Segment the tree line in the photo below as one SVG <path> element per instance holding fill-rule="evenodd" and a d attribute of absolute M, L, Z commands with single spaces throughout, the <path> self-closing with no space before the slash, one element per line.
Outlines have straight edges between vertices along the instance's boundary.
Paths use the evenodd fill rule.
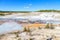
<path fill-rule="evenodd" d="M 36 12 L 60 12 L 60 10 L 39 10 Z"/>

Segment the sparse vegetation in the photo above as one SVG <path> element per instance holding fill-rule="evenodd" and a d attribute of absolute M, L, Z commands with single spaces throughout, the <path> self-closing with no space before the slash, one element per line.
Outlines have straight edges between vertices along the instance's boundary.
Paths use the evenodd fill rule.
<path fill-rule="evenodd" d="M 0 12 L 0 16 L 5 16 L 5 14 L 1 13 Z"/>

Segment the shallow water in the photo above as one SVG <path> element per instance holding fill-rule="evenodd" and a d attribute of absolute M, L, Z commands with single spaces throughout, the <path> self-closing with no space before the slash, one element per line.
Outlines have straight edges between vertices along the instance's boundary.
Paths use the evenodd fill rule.
<path fill-rule="evenodd" d="M 0 25 L 0 34 L 2 34 L 15 31 L 18 30 L 22 31 L 23 29 L 23 27 L 21 25 L 14 22 L 5 22 L 7 23 L 2 23 L 4 24 Z"/>

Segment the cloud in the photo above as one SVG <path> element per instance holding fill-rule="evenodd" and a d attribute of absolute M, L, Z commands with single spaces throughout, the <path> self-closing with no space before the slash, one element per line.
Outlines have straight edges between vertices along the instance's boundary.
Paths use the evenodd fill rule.
<path fill-rule="evenodd" d="M 31 8 L 29 6 L 25 6 L 27 7 L 23 7 L 26 8 Z"/>
<path fill-rule="evenodd" d="M 24 8 L 29 8 L 33 5 L 31 4 L 26 5 L 28 6 L 24 6 Z"/>
<path fill-rule="evenodd" d="M 32 4 L 29 4 L 30 7 Z"/>

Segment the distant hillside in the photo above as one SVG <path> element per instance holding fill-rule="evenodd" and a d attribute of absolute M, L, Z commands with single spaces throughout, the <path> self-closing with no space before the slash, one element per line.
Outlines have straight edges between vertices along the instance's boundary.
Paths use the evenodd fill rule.
<path fill-rule="evenodd" d="M 11 15 L 13 13 L 29 13 L 31 11 L 0 11 L 0 16 Z"/>
<path fill-rule="evenodd" d="M 60 10 L 39 10 L 36 12 L 60 12 Z"/>
<path fill-rule="evenodd" d="M 0 13 L 29 13 L 31 11 L 0 11 Z"/>
<path fill-rule="evenodd" d="M 28 15 L 25 13 L 28 13 L 33 11 L 0 11 L 0 16 L 10 15 L 14 13 L 24 13 L 26 14 L 24 15 Z M 60 13 L 60 10 L 40 10 L 36 11 L 33 12 L 58 12 Z"/>

